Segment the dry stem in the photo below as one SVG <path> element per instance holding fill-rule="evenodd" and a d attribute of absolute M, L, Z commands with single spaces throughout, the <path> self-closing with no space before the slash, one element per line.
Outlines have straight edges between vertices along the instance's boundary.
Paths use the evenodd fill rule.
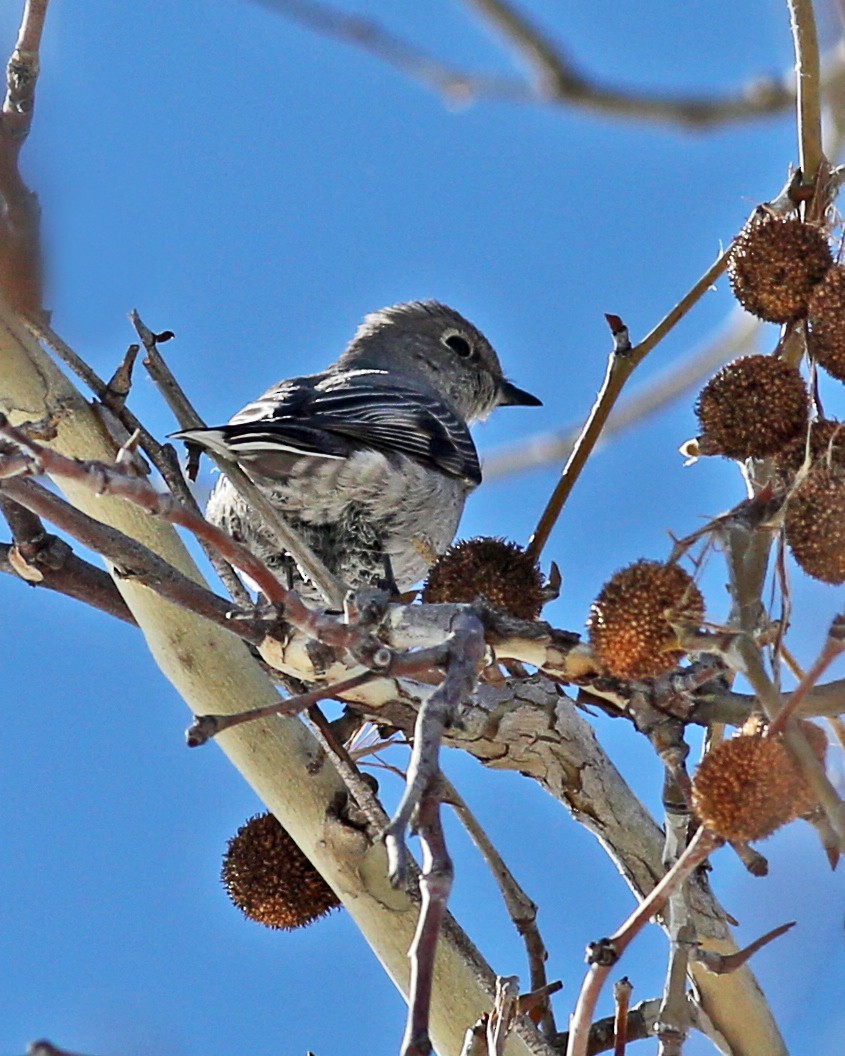
<path fill-rule="evenodd" d="M 631 942 L 653 916 L 661 911 L 670 896 L 721 843 L 720 838 L 701 827 L 676 863 L 610 939 L 602 940 L 600 953 L 607 953 L 605 961 L 594 961 L 585 977 L 571 1022 L 566 1056 L 587 1056 L 587 1047 L 595 1006 L 600 992 L 610 972 Z"/>
<path fill-rule="evenodd" d="M 560 514 L 578 478 L 598 441 L 609 415 L 629 377 L 650 352 L 689 311 L 725 269 L 730 250 L 723 252 L 692 288 L 666 315 L 639 344 L 631 347 L 625 325 L 615 316 L 607 316 L 614 338 L 614 349 L 609 358 L 605 379 L 595 404 L 564 467 L 561 478 L 543 512 L 528 546 L 528 552 L 535 560 L 539 557 Z"/>

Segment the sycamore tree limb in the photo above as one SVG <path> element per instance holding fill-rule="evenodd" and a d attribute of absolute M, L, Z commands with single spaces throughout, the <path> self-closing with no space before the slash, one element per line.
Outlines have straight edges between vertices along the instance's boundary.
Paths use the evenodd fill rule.
<path fill-rule="evenodd" d="M 331 807 L 346 790 L 332 766 L 310 767 L 323 756 L 316 742 L 299 720 L 278 717 L 246 725 L 221 735 L 219 744 L 341 898 L 396 985 L 407 994 L 408 971 L 407 956 L 418 914 L 416 903 L 403 892 L 392 891 L 387 881 L 386 856 L 382 846 L 370 846 L 360 833 L 352 833 L 337 820 Z M 274 703 L 277 691 L 237 637 L 160 599 L 153 591 L 117 576 L 116 583 L 161 670 L 196 714 L 225 712 Z M 0 407 L 17 423 L 53 416 L 57 427 L 54 449 L 75 458 L 114 461 L 117 447 L 89 405 L 3 304 L 0 308 Z M 447 916 L 438 950 L 430 1028 L 437 1048 L 445 1054 L 460 1052 L 464 1030 L 493 1004 L 494 975 L 456 923 Z M 201 583 L 200 575 L 173 528 L 130 504 L 108 496 L 98 498 L 85 486 L 69 479 L 63 482 L 67 496 L 79 509 L 140 541 L 181 572 Z M 540 1038 L 521 1028 L 508 1037 L 508 1054 L 545 1052 Z"/>
<path fill-rule="evenodd" d="M 534 779 L 596 836 L 636 895 L 644 898 L 662 878 L 663 835 L 656 822 L 637 799 L 599 743 L 592 726 L 552 682 L 539 676 L 498 687 L 482 684 L 460 710 L 461 725 L 447 730 L 444 745 L 466 750 L 489 768 L 514 770 Z M 690 970 L 701 994 L 703 1010 L 719 1032 L 729 1039 L 736 1056 L 780 1056 L 786 1051 L 775 1022 L 751 971 L 717 978 L 696 964 Z M 402 680 L 380 679 L 343 696 L 374 721 L 385 721 L 407 731 L 412 730 L 416 715 L 414 684 Z M 707 889 L 697 884 L 691 892 L 691 912 L 699 939 L 705 948 L 724 953 L 736 950 L 723 914 Z M 416 606 L 421 623 L 409 637 L 425 643 L 437 634 L 431 625 L 425 636 L 423 620 L 449 627 L 455 606 Z M 295 636 L 287 645 L 285 660 L 289 663 L 297 654 L 308 663 L 302 644 Z M 397 649 L 408 644 L 397 618 L 391 645 Z M 336 677 L 341 669 L 338 665 L 326 677 Z"/>
<path fill-rule="evenodd" d="M 636 801 L 607 760 L 596 782 L 587 765 L 591 746 L 596 744 L 592 729 L 582 719 L 583 735 L 580 741 L 576 737 L 577 752 L 569 759 L 547 752 L 549 769 L 543 768 L 535 775 L 548 790 L 562 798 L 577 819 L 592 827 L 614 854 L 623 871 L 630 870 L 629 878 L 635 890 L 644 893 L 652 888 L 660 875 L 660 838 L 655 826 L 644 812 L 630 816 L 620 809 L 627 803 L 629 809 L 636 808 Z M 523 751 L 519 751 L 520 727 L 512 722 L 505 700 L 493 698 L 492 709 L 482 708 L 473 724 L 464 708 L 461 735 L 466 734 L 469 743 L 459 744 L 483 758 L 477 746 L 487 741 L 494 731 L 499 735 L 499 746 L 494 746 L 491 763 L 508 756 L 508 764 L 527 774 L 541 761 L 539 748 L 551 746 L 548 703 L 534 709 L 527 717 L 535 726 L 532 732 L 522 732 Z M 410 634 L 411 643 L 425 646 L 431 641 L 440 641 L 465 607 L 443 606 L 416 607 L 416 614 L 435 617 L 425 636 Z M 552 700 L 560 721 L 569 718 L 570 735 L 562 734 L 559 749 L 564 752 L 570 746 L 573 718 L 581 719 L 573 710 L 568 716 L 554 686 Z M 716 1019 L 723 1034 L 731 1032 L 721 1013 L 741 1007 L 734 993 L 729 1002 L 707 1009 L 712 1019 Z M 104 467 L 95 465 L 93 474 L 83 465 L 74 464 L 73 470 L 77 477 L 99 485 L 103 478 Z M 639 844 L 650 823 L 654 833 L 651 871 L 643 873 L 641 866 L 650 858 Z M 709 925 L 724 938 L 726 933 L 717 911 L 711 907 Z M 418 696 L 415 709 L 405 688 L 406 707 L 414 718 L 420 702 Z M 395 609 L 392 613 L 394 633 L 400 633 L 405 621 L 398 620 Z M 740 989 L 754 998 L 753 980 L 745 980 Z M 766 1024 L 754 1023 L 754 1037 L 769 1037 L 762 1030 Z M 61 462 L 40 452 L 41 459 L 49 465 Z M 741 1023 L 749 1023 L 748 1011 L 742 1005 Z M 387 709 L 387 718 L 401 726 L 401 721 Z M 699 983 L 706 996 L 709 981 L 704 977 Z M 392 696 L 401 698 L 401 688 L 394 684 Z M 520 684 L 519 694 L 527 693 L 527 685 Z M 404 617 L 409 622 L 413 608 Z M 572 646 L 572 635 L 564 638 Z M 29 444 L 32 449 L 38 452 L 38 445 Z M 420 687 L 429 693 L 431 687 Z M 146 487 L 142 480 L 137 486 Z"/>
<path fill-rule="evenodd" d="M 450 731 L 449 741 L 484 758 L 484 749 L 494 729 L 498 735 L 487 764 L 501 764 L 504 753 L 508 765 L 536 777 L 546 789 L 561 798 L 576 818 L 592 828 L 613 854 L 637 892 L 649 892 L 661 875 L 659 831 L 606 760 L 602 760 L 592 728 L 551 687 L 550 701 L 516 715 L 504 698 L 489 697 L 490 687 L 481 687 L 489 692 L 473 723 L 465 708 L 462 714 L 463 729 Z M 743 1030 L 752 1039 L 766 1038 L 767 1052 L 780 1052 L 776 1030 L 752 977 L 731 977 L 723 1002 L 704 972 L 700 983 L 707 1012 L 724 1035 L 737 1037 L 736 1053 L 756 1053 L 754 1045 L 743 1045 Z M 410 643 L 424 646 L 443 641 L 444 630 L 450 628 L 461 607 L 447 606 L 415 607 L 420 616 L 428 616 L 431 624 L 423 635 L 410 634 Z M 713 934 L 730 949 L 730 942 L 717 910 L 710 906 L 708 928 L 699 928 L 701 935 Z M 556 752 L 550 750 L 550 706 L 563 726 Z M 401 618 L 395 606 L 387 621 L 396 636 L 410 620 L 408 612 Z M 308 671 L 309 652 L 300 639 L 304 657 L 299 669 Z M 652 852 L 643 849 L 642 840 L 651 827 Z M 94 503 L 100 514 L 111 500 L 105 495 Z M 519 685 L 517 696 L 530 694 L 530 683 Z M 392 686 L 392 698 L 402 700 L 402 686 Z M 417 714 L 406 692 L 406 706 L 412 716 Z M 591 752 L 602 766 L 589 768 Z M 80 478 L 91 479 L 82 467 L 77 467 Z M 562 638 L 575 652 L 571 635 Z M 574 744 L 578 748 L 569 758 L 565 754 Z M 437 616 L 447 619 L 445 626 L 438 623 Z M 151 518 L 146 519 L 147 526 L 157 523 Z M 378 876 L 384 878 L 383 861 Z"/>

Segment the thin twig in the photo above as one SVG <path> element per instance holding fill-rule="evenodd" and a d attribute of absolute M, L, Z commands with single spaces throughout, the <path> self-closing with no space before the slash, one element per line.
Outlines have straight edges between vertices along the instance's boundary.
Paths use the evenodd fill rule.
<path fill-rule="evenodd" d="M 630 999 L 633 987 L 628 978 L 624 977 L 614 984 L 613 992 L 615 1005 L 614 1022 L 614 1032 L 615 1036 L 613 1056 L 625 1056 L 628 1037 L 628 1018 Z"/>
<path fill-rule="evenodd" d="M 436 775 L 423 791 L 416 805 L 417 829 L 423 853 L 423 866 L 419 882 L 421 897 L 421 907 L 414 938 L 408 953 L 411 969 L 406 1029 L 401 1048 L 401 1056 L 428 1056 L 432 1052 L 428 1029 L 436 950 L 454 875 L 453 865 L 446 846 L 440 813 L 439 784 Z"/>
<path fill-rule="evenodd" d="M 768 732 L 771 737 L 786 730 L 788 721 L 792 717 L 829 666 L 845 649 L 845 617 L 837 616 L 831 624 L 823 647 L 815 661 L 803 675 L 798 684 L 770 726 Z"/>
<path fill-rule="evenodd" d="M 30 132 L 34 114 L 35 92 L 39 69 L 39 51 L 47 8 L 47 0 L 26 0 L 17 42 L 7 66 L 7 88 L 0 116 L 0 197 L 2 204 L 0 211 L 0 283 L 11 306 L 18 312 L 42 313 L 42 277 L 40 232 L 40 210 L 37 197 L 27 186 L 19 170 L 20 151 Z"/>
<path fill-rule="evenodd" d="M 751 342 L 762 326 L 761 322 L 748 313 L 737 311 L 723 330 L 678 365 L 673 365 L 641 390 L 622 400 L 608 417 L 598 446 L 602 446 L 631 428 L 641 424 L 695 389 L 721 365 L 739 355 Z M 484 480 L 489 481 L 561 461 L 569 456 L 582 428 L 581 423 L 550 432 L 539 434 L 499 450 L 494 450 L 483 457 Z"/>
<path fill-rule="evenodd" d="M 840 851 L 845 851 L 845 805 L 827 776 L 818 758 L 799 727 L 789 727 L 784 734 L 786 743 L 818 801 L 838 839 Z M 771 722 L 776 719 L 781 707 L 781 694 L 769 677 L 764 666 L 758 645 L 750 637 L 740 636 L 737 640 L 738 653 L 742 661 L 742 671 L 754 690 L 767 717 Z"/>
<path fill-rule="evenodd" d="M 529 968 L 530 988 L 531 992 L 543 990 L 549 985 L 545 969 L 548 953 L 537 926 L 537 904 L 527 896 L 466 802 L 452 783 L 445 776 L 441 776 L 443 801 L 452 806 L 478 849 L 482 854 L 499 888 L 512 921 L 525 943 Z M 546 999 L 540 1007 L 540 1015 L 536 1022 L 547 1039 L 551 1039 L 557 1033 L 550 1002 Z"/>
<path fill-rule="evenodd" d="M 197 716 L 186 733 L 186 742 L 189 747 L 199 747 L 226 730 L 244 723 L 276 715 L 297 715 L 323 699 L 340 697 L 343 693 L 362 685 L 374 677 L 373 672 L 365 671 L 357 673 L 342 681 L 326 686 L 317 687 L 309 691 L 279 700 L 277 703 L 236 713 L 224 714 L 206 714 Z"/>
<path fill-rule="evenodd" d="M 560 479 L 540 519 L 526 550 L 534 559 L 538 559 L 561 512 L 576 482 L 600 436 L 609 415 L 629 377 L 650 352 L 690 310 L 726 268 L 730 250 L 723 252 L 692 288 L 667 314 L 639 344 L 631 346 L 623 323 L 615 316 L 607 316 L 614 338 L 614 349 L 609 358 L 606 376 L 595 404 L 567 461 Z"/>
<path fill-rule="evenodd" d="M 820 58 L 814 10 L 812 0 L 787 0 L 789 10 L 796 64 L 797 86 L 797 111 L 800 165 L 805 185 L 813 185 L 819 175 L 824 156 L 822 146 Z"/>
<path fill-rule="evenodd" d="M 716 974 L 727 974 L 737 970 L 747 963 L 754 954 L 773 941 L 785 934 L 795 926 L 796 921 L 791 921 L 770 930 L 745 947 L 730 954 L 723 954 L 714 949 L 710 949 L 700 946 L 696 947 L 691 951 L 690 958 L 705 965 L 710 972 Z"/>
<path fill-rule="evenodd" d="M 349 588 L 329 571 L 322 560 L 292 528 L 266 496 L 234 461 L 220 458 L 213 452 L 207 453 L 251 508 L 259 513 L 267 529 L 275 538 L 280 549 L 290 554 L 309 579 L 321 593 L 329 606 L 339 609 Z M 183 429 L 202 429 L 205 425 L 164 360 L 158 348 L 156 336 L 142 321 L 137 311 L 130 312 L 130 318 L 146 350 L 145 366 L 162 393 L 172 412 Z"/>

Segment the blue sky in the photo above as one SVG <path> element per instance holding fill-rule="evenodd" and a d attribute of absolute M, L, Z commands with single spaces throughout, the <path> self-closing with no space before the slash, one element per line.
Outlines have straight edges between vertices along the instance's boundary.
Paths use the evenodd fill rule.
<path fill-rule="evenodd" d="M 454 305 L 487 333 L 516 383 L 544 397 L 542 409 L 502 410 L 476 434 L 482 454 L 584 417 L 600 382 L 610 344 L 602 313 L 615 311 L 641 337 L 705 270 L 757 202 L 776 194 L 798 152 L 790 115 L 702 135 L 596 118 L 557 107 L 485 102 L 457 110 L 366 54 L 314 35 L 253 3 L 224 0 L 132 4 L 53 2 L 44 45 L 35 129 L 24 155 L 26 173 L 42 201 L 54 327 L 106 377 L 134 337 L 126 315 L 135 306 L 150 326 L 178 334 L 165 353 L 206 419 L 222 421 L 280 377 L 320 369 L 336 356 L 365 312 L 399 300 L 433 296 Z M 215 746 L 189 753 L 182 743 L 188 712 L 149 658 L 139 634 L 81 607 L 3 577 L 4 641 L 0 675 L 8 703 L 0 773 L 0 836 L 4 850 L 0 904 L 0 1056 L 21 1052 L 37 1036 L 98 1056 L 257 1053 L 395 1053 L 401 1034 L 404 1006 L 348 919 L 340 914 L 299 935 L 274 934 L 242 921 L 218 885 L 219 857 L 229 835 L 260 805 Z M 565 592 L 546 614 L 560 626 L 579 630 L 599 586 L 613 570 L 637 558 L 666 556 L 669 531 L 684 535 L 743 497 L 741 477 L 731 464 L 710 460 L 685 469 L 676 448 L 696 431 L 691 398 L 628 433 L 591 461 L 546 550 L 564 572 Z M 594 76 L 630 87 L 717 92 L 787 68 L 792 56 L 785 5 L 743 0 L 730 4 L 578 2 L 524 1 Z M 831 1051 L 842 1034 L 843 897 L 808 828 L 796 825 L 766 843 L 772 874 L 755 882 L 725 850 L 716 858 L 715 886 L 747 941 L 789 918 L 800 925 L 754 961 L 794 1051 Z M 598 845 L 534 785 L 515 774 L 492 774 L 451 752 L 445 764 L 540 908 L 552 975 L 567 984 L 555 1007 L 564 1024 L 582 974 L 582 947 L 619 924 L 633 900 Z M 343 7 L 375 17 L 454 64 L 471 70 L 515 74 L 519 68 L 458 2 L 397 5 L 361 0 Z M 525 975 L 523 953 L 465 836 L 450 826 L 459 869 L 451 906 L 498 972 Z M 484 485 L 469 503 L 460 534 L 488 533 L 527 540 L 559 471 L 552 467 Z M 689 353 L 729 315 L 733 301 L 723 281 L 647 360 L 632 384 L 637 389 Z M 659 810 L 661 771 L 649 748 L 625 724 L 597 718 L 598 734 L 647 803 Z M 842 593 L 795 576 L 795 650 L 804 663 L 812 659 Z M 666 957 L 662 932 L 642 935 L 625 966 L 639 1000 L 659 994 Z M 142 372 L 130 397 L 134 411 L 160 436 L 175 426 Z M 724 572 L 715 558 L 703 579 L 714 618 L 725 612 Z M 1 51 L 11 50 L 20 4 L 0 9 Z M 841 390 L 827 387 L 827 412 L 843 414 Z"/>

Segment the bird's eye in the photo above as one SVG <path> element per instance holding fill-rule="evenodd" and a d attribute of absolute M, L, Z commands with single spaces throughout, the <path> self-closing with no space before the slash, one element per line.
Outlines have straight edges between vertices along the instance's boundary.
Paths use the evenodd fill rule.
<path fill-rule="evenodd" d="M 462 358 L 470 358 L 474 353 L 474 349 L 472 344 L 463 334 L 456 332 L 447 332 L 442 339 L 443 343 Z"/>

